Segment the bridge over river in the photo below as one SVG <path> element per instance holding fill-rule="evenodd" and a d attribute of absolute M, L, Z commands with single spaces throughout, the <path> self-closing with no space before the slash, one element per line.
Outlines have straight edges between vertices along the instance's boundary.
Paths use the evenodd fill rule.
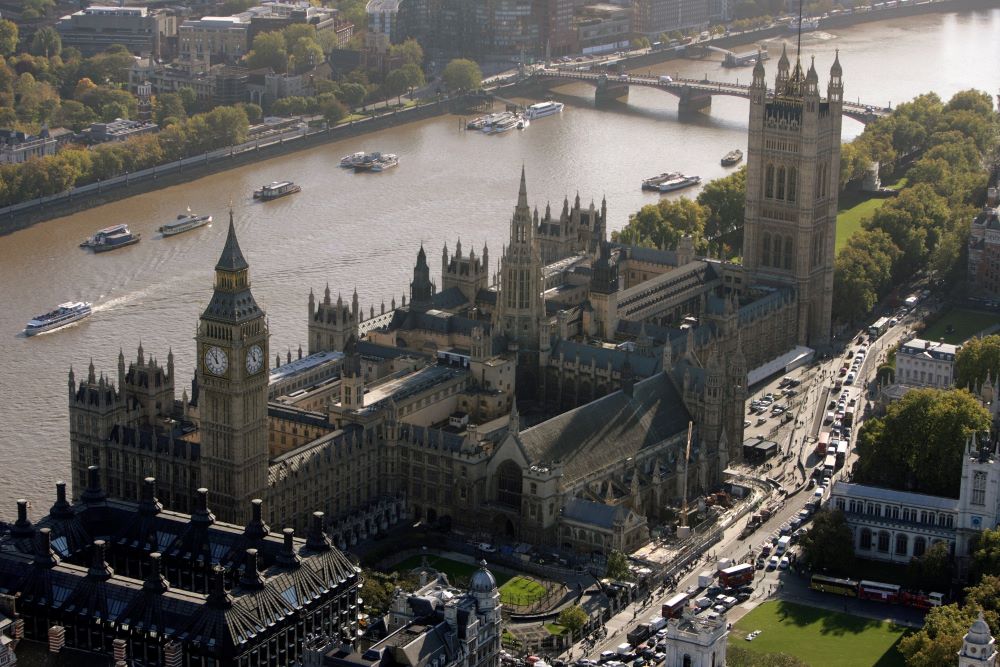
<path fill-rule="evenodd" d="M 680 111 L 694 111 L 710 107 L 712 96 L 722 95 L 750 99 L 750 85 L 695 79 L 630 75 L 611 76 L 601 73 L 576 72 L 548 69 L 538 69 L 529 78 L 545 86 L 555 86 L 563 83 L 582 82 L 595 86 L 597 100 L 621 100 L 627 98 L 629 86 L 641 86 L 660 89 L 678 97 Z M 844 115 L 862 123 L 866 123 L 889 114 L 892 109 L 845 101 L 842 106 Z"/>

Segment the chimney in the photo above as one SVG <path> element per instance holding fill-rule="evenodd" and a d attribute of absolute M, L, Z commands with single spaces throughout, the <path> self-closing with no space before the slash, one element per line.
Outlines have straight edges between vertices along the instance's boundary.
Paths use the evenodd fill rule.
<path fill-rule="evenodd" d="M 31 522 L 28 518 L 28 501 L 25 499 L 19 499 L 17 502 L 17 518 L 11 530 L 11 534 L 16 537 L 29 537 L 34 534 L 34 528 Z"/>
<path fill-rule="evenodd" d="M 49 511 L 49 517 L 63 519 L 72 518 L 73 512 L 71 504 L 67 501 L 66 492 L 66 482 L 61 480 L 56 482 L 57 499 Z"/>
<path fill-rule="evenodd" d="M 87 472 L 88 486 L 81 495 L 81 500 L 88 505 L 102 502 L 106 499 L 106 495 L 101 487 L 99 467 L 95 465 L 90 465 Z"/>
<path fill-rule="evenodd" d="M 282 530 L 283 536 L 283 546 L 276 558 L 277 564 L 283 567 L 290 568 L 298 567 L 300 560 L 295 551 L 294 538 L 294 528 L 286 528 Z"/>

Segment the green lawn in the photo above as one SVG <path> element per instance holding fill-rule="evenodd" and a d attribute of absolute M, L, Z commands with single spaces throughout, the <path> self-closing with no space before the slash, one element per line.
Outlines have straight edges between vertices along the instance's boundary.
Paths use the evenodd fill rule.
<path fill-rule="evenodd" d="M 1000 315 L 956 308 L 951 310 L 924 330 L 920 335 L 925 340 L 937 341 L 941 340 L 950 344 L 960 344 L 975 334 L 993 325 L 1000 323 Z M 945 333 L 950 324 L 954 330 L 950 333 Z"/>
<path fill-rule="evenodd" d="M 896 646 L 906 629 L 889 623 L 781 601 L 771 601 L 763 604 L 738 621 L 730 635 L 730 641 L 755 652 L 766 653 L 782 652 L 793 655 L 815 667 L 903 667 L 904 661 Z M 744 641 L 745 635 L 754 630 L 762 630 L 761 634 L 751 642 Z"/>
<path fill-rule="evenodd" d="M 541 599 L 545 596 L 546 590 L 543 585 L 532 579 L 521 576 L 515 576 L 505 583 L 500 587 L 501 601 L 505 604 L 529 605 Z"/>
<path fill-rule="evenodd" d="M 430 555 L 426 558 L 428 567 L 446 574 L 451 579 L 459 578 L 466 580 L 479 568 L 474 565 L 436 556 Z M 418 555 L 405 560 L 394 567 L 395 571 L 408 573 L 422 565 L 423 557 Z M 503 587 L 511 577 L 490 569 L 494 576 L 499 586 Z"/>
<path fill-rule="evenodd" d="M 547 631 L 552 635 L 560 635 L 564 634 L 569 630 L 564 626 L 560 625 L 556 623 L 549 623 L 544 626 Z"/>
<path fill-rule="evenodd" d="M 835 251 L 839 252 L 853 234 L 861 228 L 862 219 L 869 217 L 889 199 L 871 196 L 867 193 L 853 192 L 845 193 L 840 195 L 837 222 L 836 244 Z M 904 177 L 894 183 L 884 186 L 896 190 L 901 189 L 906 183 L 906 178 Z"/>

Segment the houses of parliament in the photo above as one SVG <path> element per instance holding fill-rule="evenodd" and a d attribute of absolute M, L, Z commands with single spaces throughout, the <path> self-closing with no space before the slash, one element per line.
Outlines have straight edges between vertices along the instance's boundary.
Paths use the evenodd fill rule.
<path fill-rule="evenodd" d="M 364 313 L 356 291 L 348 301 L 326 290 L 308 295 L 308 351 L 271 365 L 268 321 L 250 286 L 252 249 L 241 249 L 232 219 L 215 271 L 215 282 L 196 329 L 197 367 L 190 388 L 180 386 L 170 354 L 163 365 L 140 347 L 131 360 L 120 354 L 116 374 L 68 375 L 73 497 L 87 489 L 88 468 L 96 465 L 108 496 L 140 501 L 144 477 L 157 478 L 159 502 L 173 511 L 192 512 L 206 487 L 208 505 L 221 521 L 244 524 L 257 498 L 269 523 L 307 531 L 314 511 L 324 512 L 326 534 L 342 550 L 380 533 L 403 519 L 586 551 L 633 550 L 648 540 L 649 526 L 674 517 L 685 484 L 694 494 L 720 487 L 729 466 L 740 461 L 748 374 L 798 346 L 821 346 L 829 342 L 843 84 L 839 60 L 833 63 L 824 99 L 814 67 L 791 66 L 784 53 L 771 91 L 759 61 L 752 74 L 743 264 L 698 257 L 689 238 L 671 250 L 629 246 L 607 240 L 607 205 L 565 200 L 560 211 L 531 209 L 524 169 L 500 262 L 491 267 L 489 249 L 442 248 L 439 282 L 432 280 L 431 260 L 423 246 L 417 251 L 408 301 Z M 694 423 L 690 459 L 684 456 L 689 424 Z"/>

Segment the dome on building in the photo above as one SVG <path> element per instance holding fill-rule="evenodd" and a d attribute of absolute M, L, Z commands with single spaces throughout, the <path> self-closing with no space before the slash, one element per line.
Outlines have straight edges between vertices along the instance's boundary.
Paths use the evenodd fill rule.
<path fill-rule="evenodd" d="M 978 617 L 971 627 L 969 631 L 963 639 L 966 644 L 985 646 L 989 644 L 993 639 L 991 635 L 989 627 L 985 621 L 981 611 Z"/>
<path fill-rule="evenodd" d="M 485 560 L 481 560 L 479 563 L 480 568 L 471 575 L 469 589 L 473 593 L 490 593 L 496 590 L 497 586 L 495 578 L 491 572 L 487 569 Z"/>

